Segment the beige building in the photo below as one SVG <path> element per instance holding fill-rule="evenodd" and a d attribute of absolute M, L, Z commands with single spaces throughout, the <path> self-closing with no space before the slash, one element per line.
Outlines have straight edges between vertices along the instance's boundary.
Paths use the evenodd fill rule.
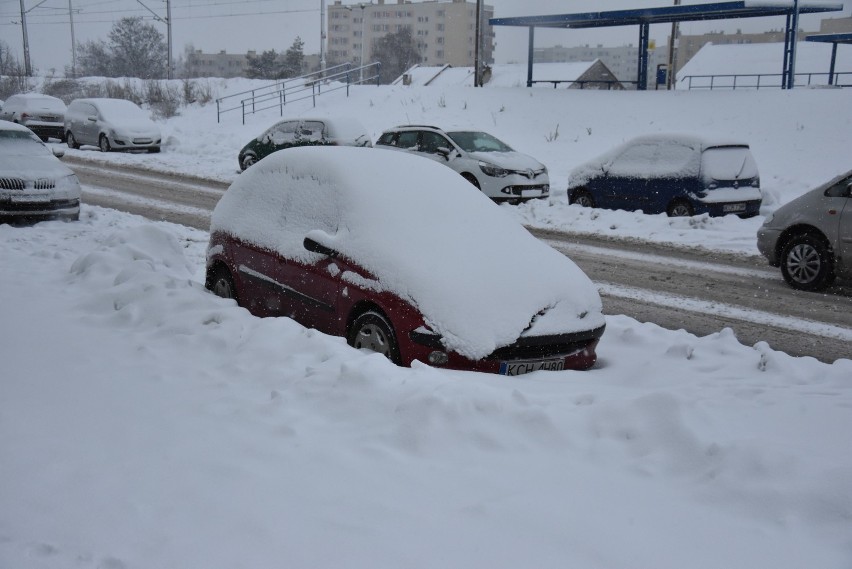
<path fill-rule="evenodd" d="M 759 33 L 743 33 L 739 30 L 733 34 L 721 32 L 713 32 L 697 35 L 680 35 L 678 44 L 677 67 L 681 68 L 707 43 L 718 45 L 764 43 L 783 43 L 785 39 L 785 31 L 782 29 Z M 843 18 L 828 18 L 821 20 L 819 32 L 807 32 L 800 29 L 797 35 L 798 39 L 802 40 L 810 35 L 837 33 L 852 33 L 852 16 Z"/>
<path fill-rule="evenodd" d="M 377 40 L 390 33 L 395 33 L 406 27 L 410 29 L 422 56 L 422 63 L 428 65 L 473 66 L 475 57 L 476 3 L 462 0 L 413 2 L 405 0 L 397 0 L 392 3 L 379 0 L 375 3 L 342 4 L 341 0 L 335 0 L 334 4 L 328 7 L 327 22 L 328 59 L 330 65 L 346 62 L 371 62 L 372 47 Z M 493 6 L 483 5 L 481 18 L 482 40 L 480 51 L 480 59 L 483 64 L 493 63 L 494 31 L 488 22 L 493 16 Z"/>

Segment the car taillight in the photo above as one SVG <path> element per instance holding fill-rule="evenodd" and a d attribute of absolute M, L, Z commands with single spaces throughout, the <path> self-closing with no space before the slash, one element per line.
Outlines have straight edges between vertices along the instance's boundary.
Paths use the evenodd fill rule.
<path fill-rule="evenodd" d="M 19 116 L 21 116 L 21 120 L 25 121 L 29 119 L 30 117 L 31 116 L 27 113 L 23 113 Z"/>
<path fill-rule="evenodd" d="M 711 182 L 708 186 L 708 189 L 712 190 L 717 188 L 718 186 L 719 185 L 715 182 Z"/>

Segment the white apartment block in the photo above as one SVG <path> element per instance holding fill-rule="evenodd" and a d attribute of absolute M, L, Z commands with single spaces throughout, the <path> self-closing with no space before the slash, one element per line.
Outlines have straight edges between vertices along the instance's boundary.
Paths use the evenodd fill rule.
<path fill-rule="evenodd" d="M 391 3 L 379 0 L 375 3 L 342 4 L 341 0 L 335 0 L 334 4 L 328 7 L 327 22 L 328 59 L 330 64 L 349 62 L 371 63 L 372 47 L 377 40 L 390 33 L 396 33 L 405 27 L 409 28 L 422 56 L 422 64 L 431 65 L 473 66 L 475 58 L 476 3 L 463 0 L 413 2 L 402 0 Z M 493 63 L 494 35 L 492 26 L 488 23 L 493 14 L 493 6 L 483 5 L 481 15 L 481 34 L 480 59 L 483 64 Z"/>

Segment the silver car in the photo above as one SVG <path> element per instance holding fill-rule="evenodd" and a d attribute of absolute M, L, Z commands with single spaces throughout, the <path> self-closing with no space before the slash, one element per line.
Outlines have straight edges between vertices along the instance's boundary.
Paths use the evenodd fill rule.
<path fill-rule="evenodd" d="M 516 151 L 492 135 L 479 131 L 444 131 L 438 127 L 421 125 L 408 125 L 387 130 L 377 140 L 376 147 L 394 148 L 430 158 L 455 170 L 495 202 L 517 203 L 532 199 L 548 197 L 550 187 L 547 167 L 530 156 Z"/>
<path fill-rule="evenodd" d="M 50 149 L 29 129 L 21 125 L 8 122 L 0 122 L 0 223 L 10 219 L 25 218 L 61 218 L 67 220 L 79 220 L 80 209 L 81 187 L 75 174 L 57 159 L 63 152 L 58 148 Z"/>
<path fill-rule="evenodd" d="M 757 247 L 773 266 L 780 266 L 783 277 L 792 288 L 809 291 L 817 291 L 827 288 L 836 277 L 852 278 L 852 170 L 814 189 L 781 207 L 767 218 L 757 235 Z"/>
<path fill-rule="evenodd" d="M 109 98 L 74 99 L 67 108 L 64 124 L 67 145 L 74 150 L 83 145 L 97 145 L 103 153 L 115 150 L 146 150 L 152 153 L 160 152 L 162 135 L 160 129 L 150 118 L 148 113 L 129 100 Z"/>

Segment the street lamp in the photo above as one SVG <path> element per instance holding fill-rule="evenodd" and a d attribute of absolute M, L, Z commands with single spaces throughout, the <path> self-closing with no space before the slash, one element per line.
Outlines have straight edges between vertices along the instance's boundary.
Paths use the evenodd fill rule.
<path fill-rule="evenodd" d="M 359 84 L 363 82 L 363 69 L 364 47 L 364 36 L 365 26 L 364 28 L 365 20 L 365 9 L 367 5 L 371 5 L 373 3 L 363 3 L 363 2 L 356 5 L 361 8 L 361 19 L 360 42 L 359 69 Z M 344 6 L 348 11 L 353 12 L 353 6 Z"/>

